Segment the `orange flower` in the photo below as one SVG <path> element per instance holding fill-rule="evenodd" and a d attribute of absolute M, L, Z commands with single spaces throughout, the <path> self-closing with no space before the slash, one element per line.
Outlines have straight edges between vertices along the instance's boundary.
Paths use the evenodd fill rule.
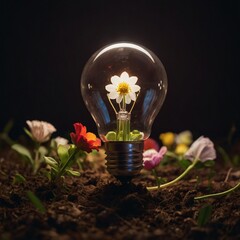
<path fill-rule="evenodd" d="M 101 145 L 101 141 L 100 139 L 96 137 L 96 135 L 90 132 L 87 132 L 86 126 L 84 126 L 80 123 L 76 123 L 74 124 L 75 132 L 70 133 L 71 139 L 72 141 L 76 146 L 78 148 L 89 153 L 90 152 L 94 149 L 98 150 L 98 149 Z"/>

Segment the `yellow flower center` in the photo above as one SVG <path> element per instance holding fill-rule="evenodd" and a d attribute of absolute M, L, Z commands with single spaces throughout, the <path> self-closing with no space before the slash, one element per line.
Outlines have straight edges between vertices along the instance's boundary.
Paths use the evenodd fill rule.
<path fill-rule="evenodd" d="M 126 95 L 127 94 L 130 92 L 130 88 L 129 84 L 125 82 L 121 82 L 121 84 L 120 82 L 117 88 L 117 92 L 120 94 Z"/>

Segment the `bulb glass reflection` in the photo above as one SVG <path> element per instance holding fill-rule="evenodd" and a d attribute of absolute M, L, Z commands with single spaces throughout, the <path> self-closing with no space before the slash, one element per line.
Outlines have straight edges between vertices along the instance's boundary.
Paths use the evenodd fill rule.
<path fill-rule="evenodd" d="M 97 125 L 99 135 L 104 142 L 113 141 L 138 141 L 145 140 L 150 135 L 153 122 L 163 103 L 167 92 L 167 76 L 163 65 L 156 55 L 148 49 L 138 45 L 130 43 L 117 43 L 102 48 L 92 55 L 84 68 L 81 79 L 81 92 L 86 105 Z"/>

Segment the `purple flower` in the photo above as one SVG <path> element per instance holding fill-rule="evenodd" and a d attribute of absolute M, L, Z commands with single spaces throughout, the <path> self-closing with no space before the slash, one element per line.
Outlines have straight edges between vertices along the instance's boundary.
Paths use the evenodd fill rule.
<path fill-rule="evenodd" d="M 158 166 L 167 151 L 167 148 L 164 146 L 162 146 L 158 153 L 155 149 L 150 149 L 145 151 L 143 154 L 143 165 L 146 170 L 151 170 Z"/>
<path fill-rule="evenodd" d="M 215 151 L 213 142 L 208 138 L 201 136 L 193 143 L 189 149 L 185 154 L 185 158 L 190 160 L 193 161 L 195 160 L 193 159 L 198 159 L 199 161 L 204 162 L 208 160 L 214 160 L 216 157 L 216 151 Z"/>

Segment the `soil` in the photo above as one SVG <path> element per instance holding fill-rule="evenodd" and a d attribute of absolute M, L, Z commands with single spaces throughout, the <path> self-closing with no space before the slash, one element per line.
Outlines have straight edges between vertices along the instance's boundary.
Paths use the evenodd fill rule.
<path fill-rule="evenodd" d="M 226 196 L 218 198 L 211 198 L 199 201 L 194 201 L 195 196 L 222 191 L 231 188 L 239 181 L 239 169 L 232 169 L 227 180 L 226 177 L 229 169 L 216 165 L 214 168 L 216 173 L 209 180 L 210 169 L 194 169 L 182 180 L 170 187 L 156 191 L 148 192 L 146 186 L 156 185 L 153 178 L 150 174 L 141 174 L 128 184 L 123 184 L 110 175 L 102 164 L 94 167 L 90 164 L 80 177 L 67 177 L 61 182 L 56 185 L 50 184 L 47 178 L 41 175 L 34 176 L 27 170 L 22 161 L 13 151 L 7 149 L 0 154 L 0 239 L 4 240 L 11 239 L 102 239 L 107 240 L 132 239 L 136 240 L 149 239 L 240 239 L 240 191 L 238 190 Z M 158 175 L 171 180 L 180 174 L 183 170 L 177 166 L 169 165 L 158 169 Z M 197 222 L 199 210 L 206 205 L 212 205 L 212 213 L 208 222 L 203 226 L 199 226 Z M 27 191 L 31 191 L 40 199 L 46 210 L 44 213 L 39 212 L 26 195 Z M 13 176 L 17 173 L 24 175 L 27 181 L 19 184 L 13 184 Z"/>

